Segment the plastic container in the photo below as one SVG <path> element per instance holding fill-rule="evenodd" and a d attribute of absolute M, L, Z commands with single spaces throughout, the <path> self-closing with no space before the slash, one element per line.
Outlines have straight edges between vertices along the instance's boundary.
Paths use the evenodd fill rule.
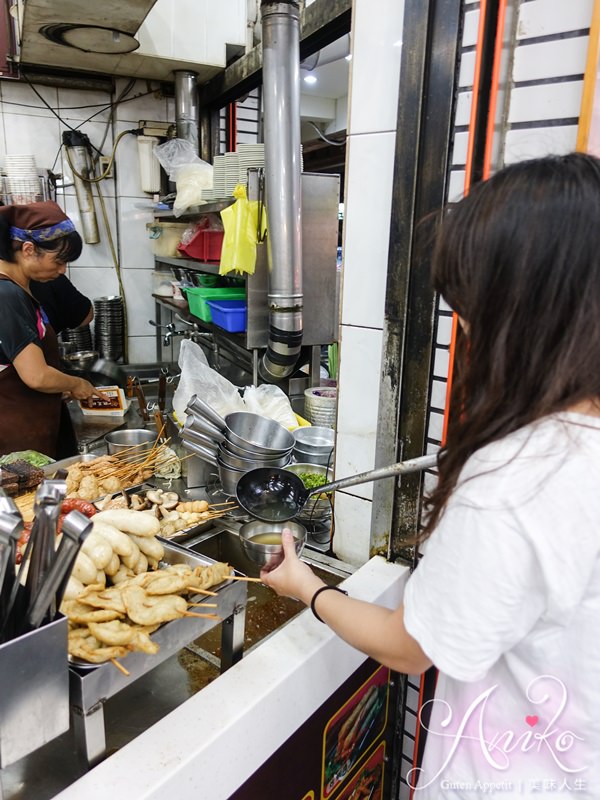
<path fill-rule="evenodd" d="M 197 259 L 206 262 L 220 262 L 224 232 L 219 230 L 210 230 L 202 229 L 197 232 L 187 244 L 179 246 L 179 251 L 189 258 Z"/>
<path fill-rule="evenodd" d="M 213 322 L 212 311 L 207 303 L 208 301 L 229 300 L 243 300 L 245 306 L 245 301 L 246 293 L 245 288 L 225 287 L 189 287 L 185 289 L 187 297 L 190 313 L 205 322 Z"/>
<path fill-rule="evenodd" d="M 234 333 L 245 332 L 247 323 L 247 312 L 245 300 L 208 300 L 207 303 L 211 310 L 212 316 L 212 322 L 216 325 L 230 332 Z"/>
<path fill-rule="evenodd" d="M 154 256 L 171 257 L 181 257 L 178 247 L 182 236 L 189 223 L 175 223 L 159 221 L 155 221 L 146 225 Z"/>

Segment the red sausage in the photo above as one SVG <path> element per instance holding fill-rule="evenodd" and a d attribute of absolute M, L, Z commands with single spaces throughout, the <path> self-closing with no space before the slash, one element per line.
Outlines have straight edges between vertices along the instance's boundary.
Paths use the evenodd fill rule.
<path fill-rule="evenodd" d="M 85 500 L 78 498 L 68 498 L 63 501 L 61 509 L 61 514 L 66 514 L 74 510 L 79 511 L 88 517 L 91 517 L 97 513 L 97 510 L 93 504 Z"/>

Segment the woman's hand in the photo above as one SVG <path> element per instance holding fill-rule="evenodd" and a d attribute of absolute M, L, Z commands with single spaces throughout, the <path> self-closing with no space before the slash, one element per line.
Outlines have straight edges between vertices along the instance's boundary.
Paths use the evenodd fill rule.
<path fill-rule="evenodd" d="M 301 600 L 308 605 L 315 591 L 324 584 L 312 571 L 309 566 L 299 559 L 296 552 L 294 538 L 290 530 L 285 528 L 282 533 L 282 540 L 284 555 L 284 561 L 274 569 L 262 568 L 260 575 L 262 581 L 279 595 L 291 597 Z"/>
<path fill-rule="evenodd" d="M 70 388 L 68 393 L 70 397 L 79 400 L 85 400 L 94 396 L 102 397 L 102 394 L 88 381 L 82 378 L 75 378 L 76 384 L 71 388 Z"/>

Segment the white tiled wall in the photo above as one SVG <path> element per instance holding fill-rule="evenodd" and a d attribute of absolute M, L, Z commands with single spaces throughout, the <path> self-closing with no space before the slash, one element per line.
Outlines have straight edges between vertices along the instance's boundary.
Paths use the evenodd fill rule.
<path fill-rule="evenodd" d="M 5 153 L 33 153 L 38 166 L 65 175 L 65 188 L 57 193 L 57 199 L 82 233 L 82 227 L 70 169 L 60 148 L 62 132 L 70 126 L 86 134 L 93 145 L 101 149 L 103 154 L 110 155 L 114 140 L 121 131 L 136 128 L 139 120 L 174 121 L 173 104 L 160 97 L 142 81 L 136 83 L 123 102 L 118 105 L 111 124 L 109 117 L 110 106 L 126 85 L 126 79 L 117 79 L 114 93 L 35 86 L 40 98 L 28 84 L 6 81 L 0 82 L 0 161 Z M 129 362 L 147 362 L 155 360 L 153 328 L 147 323 L 154 315 L 154 305 L 151 298 L 151 279 L 154 263 L 145 224 L 152 219 L 150 196 L 140 190 L 136 140 L 134 136 L 124 136 L 118 145 L 115 162 L 116 180 L 104 180 L 101 185 L 109 225 L 120 262 L 129 320 Z M 99 244 L 85 245 L 81 256 L 70 268 L 71 281 L 90 299 L 119 292 L 118 282 L 98 194 L 94 189 L 94 200 L 100 235 Z"/>
<path fill-rule="evenodd" d="M 380 0 L 376 15 L 370 0 L 355 0 L 353 8 L 351 73 L 350 80 L 344 238 L 344 265 L 341 301 L 341 319 L 338 416 L 337 420 L 336 475 L 340 477 L 373 468 L 375 456 L 375 438 L 381 364 L 381 353 L 393 167 L 402 33 L 403 3 L 396 0 Z M 335 547 L 337 556 L 352 563 L 362 563 L 368 558 L 372 487 L 368 484 L 337 493 Z"/>

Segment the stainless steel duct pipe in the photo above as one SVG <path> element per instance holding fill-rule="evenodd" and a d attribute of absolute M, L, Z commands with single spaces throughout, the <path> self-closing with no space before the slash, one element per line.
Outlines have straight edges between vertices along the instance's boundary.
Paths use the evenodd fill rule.
<path fill-rule="evenodd" d="M 269 344 L 259 366 L 260 375 L 265 381 L 274 382 L 290 376 L 298 359 L 302 342 L 303 320 L 301 209 L 300 87 L 299 48 L 299 2 L 295 0 L 280 1 L 262 0 L 263 90 L 265 154 L 266 201 L 268 227 L 269 301 Z"/>
<path fill-rule="evenodd" d="M 181 70 L 174 71 L 175 79 L 175 110 L 177 138 L 186 140 L 193 144 L 195 152 L 199 154 L 199 106 L 197 80 L 197 73 Z"/>

